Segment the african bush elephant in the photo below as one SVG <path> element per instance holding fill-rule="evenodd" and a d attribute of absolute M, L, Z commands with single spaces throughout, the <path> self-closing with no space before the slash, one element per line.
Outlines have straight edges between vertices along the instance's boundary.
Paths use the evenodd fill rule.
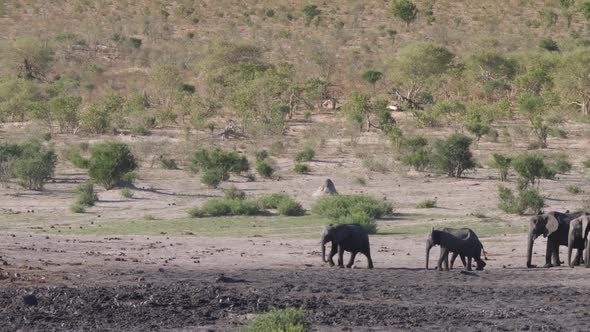
<path fill-rule="evenodd" d="M 466 270 L 471 272 L 471 263 L 473 258 L 477 264 L 477 270 L 483 270 L 486 264 L 481 258 L 481 254 L 483 250 L 483 246 L 475 233 L 471 229 L 467 228 L 456 229 L 452 228 L 435 229 L 433 228 L 426 242 L 426 270 L 429 266 L 429 252 L 434 245 L 440 245 L 440 256 L 437 265 L 438 269 L 441 270 L 443 261 L 445 265 L 444 269 L 449 271 L 448 258 L 449 252 L 453 252 L 453 260 L 458 255 L 467 257 L 467 264 L 464 264 Z"/>
<path fill-rule="evenodd" d="M 581 263 L 580 258 L 580 253 L 585 249 L 583 261 L 584 261 L 585 267 L 590 267 L 590 241 L 588 241 L 588 235 L 590 228 L 588 214 L 583 214 L 569 223 L 568 242 L 568 264 L 571 268 Z M 574 262 L 571 261 L 571 255 L 574 248 L 578 249 L 578 254 Z"/>
<path fill-rule="evenodd" d="M 548 268 L 554 266 L 559 266 L 561 263 L 559 259 L 559 245 L 568 246 L 568 241 L 569 225 L 570 221 L 581 216 L 584 212 L 564 213 L 554 211 L 535 216 L 530 219 L 528 235 L 527 258 L 527 268 L 536 267 L 531 264 L 532 258 L 533 243 L 536 238 L 541 235 L 547 238 L 547 243 L 544 268 Z M 581 255 L 581 251 L 578 249 L 578 255 Z"/>
<path fill-rule="evenodd" d="M 329 262 L 330 266 L 334 266 L 333 257 L 338 252 L 338 267 L 343 267 L 343 254 L 345 250 L 351 253 L 349 262 L 346 267 L 349 268 L 353 265 L 356 254 L 360 252 L 366 256 L 368 261 L 368 268 L 372 270 L 373 266 L 370 251 L 369 238 L 367 233 L 361 226 L 354 224 L 340 224 L 336 225 L 331 225 L 327 226 L 322 236 L 321 242 L 322 246 L 322 258 L 324 262 Z M 325 257 L 325 246 L 327 242 L 332 242 L 332 248 L 327 261 Z"/>

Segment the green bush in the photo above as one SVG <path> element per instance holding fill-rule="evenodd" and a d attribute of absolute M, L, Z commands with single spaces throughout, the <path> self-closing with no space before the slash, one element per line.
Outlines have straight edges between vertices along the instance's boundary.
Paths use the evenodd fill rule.
<path fill-rule="evenodd" d="M 393 208 L 390 203 L 372 198 L 373 197 L 362 195 L 333 195 L 319 199 L 312 207 L 312 213 L 326 217 L 341 223 L 347 222 L 355 218 L 359 220 L 364 220 L 366 216 L 372 220 L 380 218 L 393 212 Z"/>
<path fill-rule="evenodd" d="M 305 316 L 306 314 L 304 309 L 287 308 L 285 309 L 274 309 L 267 313 L 259 316 L 250 323 L 245 330 L 245 332 L 305 332 L 310 330 L 310 324 L 306 321 Z"/>
<path fill-rule="evenodd" d="M 294 156 L 294 161 L 299 162 L 308 162 L 312 160 L 315 156 L 315 151 L 311 148 L 305 148 L 305 149 L 301 151 L 296 153 Z"/>
<path fill-rule="evenodd" d="M 84 213 L 85 211 L 85 207 L 79 204 L 75 203 L 70 206 L 70 211 L 74 213 Z"/>
<path fill-rule="evenodd" d="M 131 134 L 135 136 L 147 136 L 151 135 L 151 134 L 150 130 L 143 126 L 136 126 L 131 129 Z"/>
<path fill-rule="evenodd" d="M 238 187 L 231 185 L 233 186 L 230 186 L 226 189 L 224 189 L 224 198 L 230 200 L 242 200 L 246 198 L 246 193 L 237 188 Z"/>
<path fill-rule="evenodd" d="M 528 212 L 532 214 L 537 214 L 543 211 L 542 210 L 544 205 L 544 199 L 536 189 L 523 189 L 518 191 L 518 196 L 515 196 L 511 189 L 505 187 L 501 185 L 498 188 L 499 203 L 498 206 L 504 212 L 522 215 Z"/>
<path fill-rule="evenodd" d="M 261 160 L 263 161 L 258 161 L 256 164 L 256 170 L 259 175 L 263 177 L 269 178 L 273 176 L 274 171 L 273 167 L 265 160 Z"/>
<path fill-rule="evenodd" d="M 288 201 L 293 199 L 288 195 L 284 193 L 273 193 L 273 194 L 265 196 L 264 196 L 258 200 L 262 208 L 267 209 L 277 209 L 280 203 L 284 201 Z"/>
<path fill-rule="evenodd" d="M 557 173 L 564 174 L 570 172 L 572 168 L 572 164 L 569 162 L 568 157 L 566 154 L 560 154 L 554 162 L 552 166 L 552 169 L 556 171 Z"/>
<path fill-rule="evenodd" d="M 230 173 L 239 175 L 249 170 L 249 164 L 247 159 L 236 152 L 227 152 L 217 148 L 218 149 L 208 150 L 203 149 L 198 151 L 193 154 L 190 167 L 191 172 L 201 172 L 201 182 L 211 187 L 216 188 L 220 182 L 225 181 L 229 179 Z"/>
<path fill-rule="evenodd" d="M 196 208 L 189 210 L 189 214 L 194 217 L 202 217 L 207 216 L 212 217 L 238 215 L 257 215 L 262 213 L 262 210 L 258 202 L 244 199 L 212 199 L 205 202 L 204 204 L 200 209 Z"/>
<path fill-rule="evenodd" d="M 420 136 L 416 136 L 412 137 L 404 137 L 401 142 L 402 155 L 401 160 L 402 164 L 412 167 L 418 171 L 424 171 L 430 167 L 430 159 L 428 145 L 428 141 L 424 137 Z"/>
<path fill-rule="evenodd" d="M 76 199 L 75 204 L 80 206 L 87 207 L 94 206 L 95 202 L 98 201 L 98 197 L 94 191 L 94 186 L 92 182 L 88 182 L 81 184 L 77 187 L 76 192 Z"/>
<path fill-rule="evenodd" d="M 529 184 L 533 186 L 542 178 L 550 179 L 554 177 L 554 171 L 550 169 L 545 165 L 543 156 L 538 154 L 526 154 L 517 156 L 512 160 L 511 165 L 518 174 L 523 188 L 527 188 Z"/>
<path fill-rule="evenodd" d="M 512 159 L 503 155 L 495 153 L 494 152 L 492 161 L 491 166 L 499 170 L 499 174 L 500 180 L 501 181 L 503 182 L 507 180 L 508 175 L 511 164 Z"/>
<path fill-rule="evenodd" d="M 175 159 L 170 158 L 161 155 L 159 158 L 160 166 L 162 168 L 171 170 L 178 169 L 178 166 L 175 160 Z"/>
<path fill-rule="evenodd" d="M 588 159 L 582 162 L 582 163 L 585 168 L 590 168 L 590 159 Z"/>
<path fill-rule="evenodd" d="M 437 140 L 434 145 L 433 152 L 431 156 L 431 163 L 434 168 L 439 171 L 446 174 L 451 177 L 461 177 L 464 171 L 475 168 L 476 165 L 472 157 L 472 154 L 469 148 L 472 140 L 467 136 L 460 134 L 453 134 L 444 140 Z"/>
<path fill-rule="evenodd" d="M 225 174 L 222 168 L 216 168 L 212 169 L 208 169 L 201 173 L 201 182 L 205 185 L 211 188 L 217 188 L 222 181 L 224 180 L 225 176 Z"/>
<path fill-rule="evenodd" d="M 71 148 L 66 151 L 66 159 L 71 162 L 74 166 L 79 168 L 86 169 L 89 167 L 89 160 L 85 158 L 82 157 L 79 150 L 75 148 Z"/>
<path fill-rule="evenodd" d="M 546 39 L 542 39 L 539 45 L 540 48 L 550 51 L 558 51 L 560 50 L 558 45 L 557 42 L 550 38 L 544 38 Z"/>
<path fill-rule="evenodd" d="M 138 38 L 132 37 L 130 38 L 130 42 L 133 48 L 138 49 L 140 48 L 142 44 L 142 40 Z"/>
<path fill-rule="evenodd" d="M 134 192 L 127 188 L 123 188 L 120 193 L 121 193 L 121 196 L 128 199 L 132 199 L 134 196 Z"/>
<path fill-rule="evenodd" d="M 304 164 L 300 163 L 296 163 L 293 168 L 293 171 L 297 174 L 304 174 L 309 173 L 310 170 L 308 166 Z"/>
<path fill-rule="evenodd" d="M 95 182 L 100 184 L 109 190 L 123 182 L 129 182 L 132 171 L 136 169 L 137 165 L 135 159 L 128 146 L 124 143 L 112 142 L 106 142 L 95 145 L 90 148 L 91 157 L 89 163 L 89 175 Z"/>
<path fill-rule="evenodd" d="M 14 161 L 12 165 L 13 172 L 21 186 L 30 190 L 42 190 L 45 182 L 53 175 L 57 158 L 53 150 L 49 149 L 42 145 L 36 142 L 20 145 L 20 153 Z"/>
<path fill-rule="evenodd" d="M 255 151 L 255 158 L 257 162 L 263 161 L 269 158 L 269 153 L 265 150 Z"/>
<path fill-rule="evenodd" d="M 376 220 L 367 213 L 363 211 L 355 211 L 350 214 L 343 217 L 339 222 L 346 224 L 356 224 L 360 226 L 369 234 L 373 234 L 377 233 L 377 224 Z"/>
<path fill-rule="evenodd" d="M 431 199 L 427 199 L 417 203 L 416 208 L 423 209 L 430 208 L 434 208 L 438 205 L 436 205 L 437 201 L 436 199 L 432 200 Z"/>
<path fill-rule="evenodd" d="M 570 185 L 566 187 L 566 190 L 570 193 L 576 195 L 582 193 L 582 191 L 580 187 L 576 185 Z"/>
<path fill-rule="evenodd" d="M 279 203 L 277 207 L 277 210 L 280 215 L 289 216 L 302 216 L 305 214 L 305 210 L 300 203 L 299 203 L 292 199 L 287 199 L 289 200 L 284 200 Z"/>

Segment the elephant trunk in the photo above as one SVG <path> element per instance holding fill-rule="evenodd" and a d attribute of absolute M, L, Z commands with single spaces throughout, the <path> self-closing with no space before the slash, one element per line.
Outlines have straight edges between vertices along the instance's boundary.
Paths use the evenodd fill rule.
<path fill-rule="evenodd" d="M 322 260 L 323 262 L 327 262 L 326 258 L 325 257 L 325 253 L 326 249 L 325 246 L 326 241 L 325 240 L 325 236 L 323 236 L 322 239 L 321 243 L 322 247 Z"/>
<path fill-rule="evenodd" d="M 573 263 L 571 259 L 574 243 L 574 237 L 570 229 L 570 235 L 568 239 L 568 253 L 567 257 L 568 261 L 568 264 L 570 268 L 574 268 L 574 261 Z"/>
<path fill-rule="evenodd" d="M 425 267 L 427 271 L 429 268 L 429 255 L 430 251 L 433 246 L 433 245 L 432 241 L 428 240 L 427 239 L 426 246 L 426 259 Z"/>
<path fill-rule="evenodd" d="M 532 254 L 534 239 L 534 237 L 532 229 L 529 232 L 528 236 L 527 251 L 527 268 L 528 268 L 532 267 L 532 263 L 531 265 L 532 259 Z"/>

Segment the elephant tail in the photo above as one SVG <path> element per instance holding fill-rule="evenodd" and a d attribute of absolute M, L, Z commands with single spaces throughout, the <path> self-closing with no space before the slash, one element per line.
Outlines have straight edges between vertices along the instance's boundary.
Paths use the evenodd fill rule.
<path fill-rule="evenodd" d="M 482 246 L 482 250 L 484 257 L 485 260 L 488 260 L 487 255 L 487 253 L 483 247 Z"/>

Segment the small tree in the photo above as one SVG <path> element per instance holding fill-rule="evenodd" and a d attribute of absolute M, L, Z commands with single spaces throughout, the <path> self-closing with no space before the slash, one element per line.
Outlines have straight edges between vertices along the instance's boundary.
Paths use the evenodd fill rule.
<path fill-rule="evenodd" d="M 468 137 L 461 134 L 453 134 L 445 140 L 439 140 L 435 142 L 433 152 L 431 157 L 433 166 L 437 170 L 446 174 L 451 177 L 461 177 L 464 171 L 475 168 L 475 164 L 470 150 L 471 138 Z"/>
<path fill-rule="evenodd" d="M 231 173 L 238 175 L 243 173 L 249 170 L 249 163 L 246 157 L 239 155 L 236 151 L 228 152 L 227 152 L 217 148 L 213 150 L 207 150 L 203 149 L 198 151 L 193 154 L 191 163 L 190 170 L 195 173 L 201 172 L 201 181 L 205 184 L 216 189 L 220 182 L 228 180 Z"/>
<path fill-rule="evenodd" d="M 531 127 L 535 133 L 542 148 L 547 148 L 547 139 L 549 127 L 547 125 L 544 118 L 545 108 L 545 102 L 543 98 L 539 96 L 529 95 L 528 94 L 520 97 L 518 103 L 519 101 L 519 110 L 523 113 L 528 117 L 531 124 Z"/>
<path fill-rule="evenodd" d="M 492 167 L 496 168 L 499 170 L 499 174 L 500 180 L 501 181 L 503 182 L 507 180 L 508 173 L 510 168 L 512 159 L 503 155 L 495 153 L 493 153 Z"/>
<path fill-rule="evenodd" d="M 407 26 L 415 20 L 418 12 L 416 5 L 412 1 L 408 0 L 393 0 L 391 9 L 394 16 L 400 19 L 405 22 Z"/>
<path fill-rule="evenodd" d="M 304 12 L 306 23 L 306 25 L 309 25 L 315 18 L 320 16 L 321 12 L 322 11 L 316 7 L 318 6 L 311 4 L 306 4 L 302 9 L 303 14 Z"/>
<path fill-rule="evenodd" d="M 122 183 L 126 175 L 136 169 L 137 165 L 135 159 L 128 146 L 124 143 L 112 142 L 106 142 L 92 146 L 90 149 L 91 156 L 89 162 L 89 176 L 97 183 L 103 185 L 105 189 L 109 190 Z"/>
<path fill-rule="evenodd" d="M 363 81 L 364 79 L 367 83 L 371 84 L 372 90 L 373 95 L 375 95 L 376 89 L 376 83 L 383 78 L 383 74 L 384 73 L 376 71 L 371 70 L 364 72 L 362 75 Z"/>
<path fill-rule="evenodd" d="M 21 151 L 13 165 L 14 174 L 18 179 L 20 185 L 30 190 L 42 190 L 45 181 L 53 175 L 57 158 L 55 152 L 36 142 L 21 145 Z"/>
<path fill-rule="evenodd" d="M 532 186 L 539 183 L 541 178 L 552 179 L 556 173 L 545 165 L 543 156 L 539 154 L 524 154 L 516 157 L 512 160 L 511 165 L 518 174 L 520 178 L 519 181 L 519 186 L 522 188 L 527 188 L 529 184 Z"/>

